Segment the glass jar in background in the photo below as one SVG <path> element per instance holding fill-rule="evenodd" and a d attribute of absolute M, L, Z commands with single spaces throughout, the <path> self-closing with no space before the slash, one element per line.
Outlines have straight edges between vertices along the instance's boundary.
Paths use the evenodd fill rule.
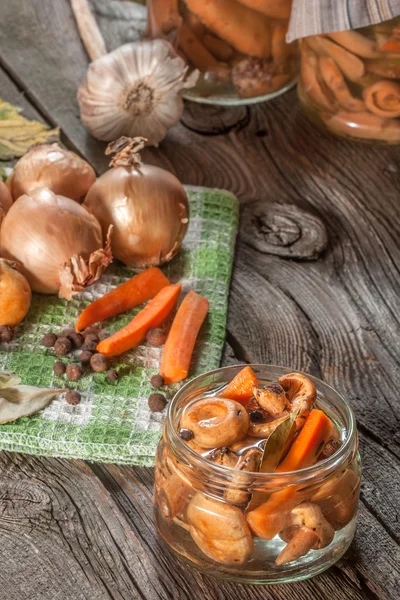
<path fill-rule="evenodd" d="M 249 104 L 271 99 L 283 93 L 296 83 L 299 67 L 299 58 L 297 44 L 286 44 L 285 40 L 291 8 L 292 0 L 238 0 L 234 2 L 227 0 L 148 0 L 148 21 L 147 36 L 151 38 L 163 37 L 169 40 L 191 67 L 199 69 L 200 77 L 195 88 L 185 91 L 185 98 L 204 103 L 224 105 Z"/>
<path fill-rule="evenodd" d="M 180 418 L 185 407 L 199 398 L 215 396 L 238 374 L 241 366 L 223 368 L 198 377 L 183 387 L 170 404 L 156 458 L 154 499 L 156 527 L 166 545 L 180 558 L 203 572 L 233 581 L 253 583 L 274 583 L 305 579 L 323 571 L 337 561 L 348 548 L 354 536 L 358 503 L 361 471 L 355 420 L 351 409 L 333 389 L 318 379 L 309 376 L 317 390 L 316 407 L 324 411 L 336 426 L 342 443 L 339 449 L 328 458 L 308 468 L 288 473 L 266 473 L 243 471 L 227 467 L 225 461 L 211 460 L 191 449 L 178 434 Z M 298 559 L 281 553 L 297 530 L 300 522 L 316 530 L 317 540 L 311 540 Z M 279 367 L 260 365 L 251 365 L 261 386 L 275 381 L 290 370 Z M 253 437 L 254 446 L 261 441 Z"/>
<path fill-rule="evenodd" d="M 309 118 L 334 134 L 360 140 L 374 140 L 389 144 L 400 144 L 400 17 L 390 21 L 351 31 L 343 31 L 326 35 L 305 37 L 300 43 L 301 53 L 301 72 L 298 90 L 300 99 Z"/>

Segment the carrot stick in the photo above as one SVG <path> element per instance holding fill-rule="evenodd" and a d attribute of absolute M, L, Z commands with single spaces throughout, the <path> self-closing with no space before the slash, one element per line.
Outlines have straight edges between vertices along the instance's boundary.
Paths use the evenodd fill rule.
<path fill-rule="evenodd" d="M 392 39 L 388 40 L 382 44 L 381 49 L 383 51 L 389 53 L 400 53 L 400 40 Z"/>
<path fill-rule="evenodd" d="M 179 12 L 178 0 L 149 0 L 148 5 L 148 32 L 151 38 L 162 37 L 174 30 L 178 29 L 181 25 L 182 19 Z"/>
<path fill-rule="evenodd" d="M 135 307 L 151 299 L 163 288 L 170 283 L 161 270 L 156 267 L 152 267 L 132 277 L 133 278 L 120 285 L 99 299 L 87 306 L 79 316 L 76 325 L 76 331 L 80 332 L 93 324 L 110 318 Z"/>
<path fill-rule="evenodd" d="M 191 30 L 187 24 L 183 23 L 180 30 L 179 37 L 179 47 L 192 64 L 196 68 L 203 72 L 212 71 L 216 71 L 220 64 L 217 60 Z"/>
<path fill-rule="evenodd" d="M 253 394 L 252 390 L 254 385 L 258 385 L 258 380 L 253 370 L 248 365 L 239 371 L 239 372 L 218 397 L 234 400 L 244 404 L 248 402 Z"/>
<path fill-rule="evenodd" d="M 383 117 L 395 118 L 400 116 L 400 85 L 392 81 L 381 80 L 363 89 L 363 96 L 368 110 L 377 115 Z"/>
<path fill-rule="evenodd" d="M 191 290 L 187 295 L 180 306 L 172 324 L 165 346 L 162 360 L 160 372 L 163 377 L 166 384 L 176 383 L 186 378 L 189 371 L 190 363 L 198 333 L 205 319 L 209 309 L 209 305 L 208 300 Z"/>
<path fill-rule="evenodd" d="M 353 112 L 359 112 L 365 110 L 365 105 L 363 101 L 354 97 L 351 93 L 347 85 L 341 72 L 332 58 L 325 56 L 320 56 L 319 63 L 320 72 L 323 79 L 328 87 L 332 91 L 340 106 L 346 110 Z"/>
<path fill-rule="evenodd" d="M 320 36 L 312 36 L 307 38 L 307 44 L 315 53 L 319 55 L 321 54 L 333 58 L 345 76 L 353 82 L 358 82 L 365 73 L 365 65 L 361 59 L 344 48 L 329 40 Z"/>
<path fill-rule="evenodd" d="M 290 17 L 291 5 L 291 0 L 238 0 L 240 4 L 242 4 L 263 14 L 269 17 L 279 19 L 287 19 Z"/>
<path fill-rule="evenodd" d="M 331 430 L 332 422 L 321 410 L 313 409 L 292 445 L 288 453 L 275 472 L 280 472 L 295 471 L 312 465 L 324 443 L 327 441 Z"/>
<path fill-rule="evenodd" d="M 204 35 L 202 40 L 207 49 L 214 55 L 217 60 L 224 62 L 228 62 L 232 57 L 234 53 L 233 48 L 224 41 L 218 38 L 211 34 L 208 33 Z"/>
<path fill-rule="evenodd" d="M 282 472 L 295 471 L 312 465 L 316 458 L 320 449 L 327 440 L 331 430 L 332 422 L 323 412 L 317 409 L 313 409 L 304 425 L 285 458 L 276 470 L 277 473 Z M 249 525 L 257 537 L 264 539 L 272 539 L 281 529 L 285 522 L 285 515 L 302 500 L 302 490 L 298 491 L 297 487 L 292 485 L 272 494 L 265 503 L 248 513 L 247 518 Z"/>
<path fill-rule="evenodd" d="M 181 289 L 181 284 L 171 284 L 161 289 L 158 293 L 133 319 L 129 324 L 111 336 L 100 342 L 97 347 L 97 351 L 109 357 L 119 355 L 126 351 L 139 345 L 145 338 L 147 331 L 151 328 L 159 327 L 166 322 L 174 309 L 177 303 Z"/>
<path fill-rule="evenodd" d="M 186 0 L 186 4 L 191 11 L 198 16 L 205 26 L 239 51 L 245 54 L 261 57 L 268 57 L 270 54 L 270 44 L 269 21 L 264 15 L 260 14 L 233 0 Z"/>
<path fill-rule="evenodd" d="M 376 42 L 355 31 L 342 31 L 328 34 L 328 37 L 354 54 L 364 58 L 377 58 L 379 55 L 378 47 Z"/>

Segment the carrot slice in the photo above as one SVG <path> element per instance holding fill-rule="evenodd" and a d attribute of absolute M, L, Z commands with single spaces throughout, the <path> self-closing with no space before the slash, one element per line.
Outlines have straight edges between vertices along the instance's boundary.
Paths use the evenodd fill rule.
<path fill-rule="evenodd" d="M 258 380 L 253 370 L 248 365 L 239 372 L 223 391 L 219 396 L 220 397 L 230 399 L 244 404 L 251 398 L 253 394 L 252 390 L 254 385 L 258 385 Z"/>
<path fill-rule="evenodd" d="M 158 293 L 133 319 L 129 324 L 111 336 L 100 342 L 97 347 L 97 351 L 109 357 L 119 355 L 126 351 L 139 345 L 145 338 L 147 331 L 151 328 L 159 327 L 168 320 L 177 303 L 181 289 L 181 284 L 172 284 L 161 289 Z"/>
<path fill-rule="evenodd" d="M 187 377 L 189 371 L 190 363 L 198 333 L 205 319 L 209 309 L 209 305 L 208 300 L 191 290 L 187 295 L 180 306 L 173 322 L 165 345 L 160 372 L 163 377 L 166 384 L 175 383 L 181 381 Z"/>
<path fill-rule="evenodd" d="M 76 331 L 79 332 L 93 324 L 110 318 L 135 307 L 151 299 L 163 288 L 169 285 L 169 281 L 162 271 L 156 267 L 152 267 L 136 275 L 99 299 L 87 306 L 79 316 L 76 325 Z"/>
<path fill-rule="evenodd" d="M 295 471 L 310 466 L 315 461 L 320 449 L 329 437 L 332 425 L 331 421 L 321 410 L 313 409 L 285 458 L 275 472 L 282 472 Z M 273 539 L 284 525 L 286 513 L 303 500 L 302 493 L 296 486 L 290 486 L 272 494 L 265 503 L 248 513 L 247 518 L 248 523 L 255 535 L 262 539 Z"/>

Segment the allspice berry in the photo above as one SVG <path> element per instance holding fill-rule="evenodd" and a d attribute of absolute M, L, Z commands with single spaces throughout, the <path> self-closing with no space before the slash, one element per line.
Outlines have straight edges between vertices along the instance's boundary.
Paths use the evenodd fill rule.
<path fill-rule="evenodd" d="M 73 332 L 68 335 L 68 337 L 72 343 L 74 349 L 79 349 L 83 346 L 84 342 L 84 340 L 83 336 L 79 333 Z"/>
<path fill-rule="evenodd" d="M 81 349 L 83 350 L 81 351 L 89 351 L 93 353 L 95 353 L 97 348 L 97 342 L 91 341 L 88 342 L 83 344 Z"/>
<path fill-rule="evenodd" d="M 65 337 L 61 337 L 56 340 L 56 341 L 54 345 L 55 353 L 60 356 L 64 356 L 71 352 L 72 348 L 72 343 L 69 338 Z"/>
<path fill-rule="evenodd" d="M 163 329 L 159 328 L 153 328 L 148 331 L 146 337 L 147 342 L 152 346 L 157 347 L 159 347 L 165 344 L 167 337 L 167 335 Z"/>
<path fill-rule="evenodd" d="M 81 366 L 75 363 L 72 363 L 67 366 L 66 370 L 66 374 L 67 378 L 71 381 L 78 381 L 82 376 L 82 370 Z"/>
<path fill-rule="evenodd" d="M 12 328 L 8 326 L 4 325 L 0 327 L 0 343 L 8 343 L 12 341 L 14 337 L 14 332 Z"/>
<path fill-rule="evenodd" d="M 110 381 L 115 381 L 117 380 L 119 376 L 117 371 L 114 369 L 110 369 L 107 373 L 107 379 Z"/>
<path fill-rule="evenodd" d="M 93 370 L 94 371 L 99 373 L 102 372 L 106 371 L 108 368 L 108 361 L 105 355 L 104 355 L 100 353 L 95 353 L 92 357 L 90 361 L 90 365 Z"/>
<path fill-rule="evenodd" d="M 167 403 L 166 397 L 163 394 L 159 393 L 151 393 L 148 399 L 148 405 L 151 411 L 154 412 L 162 412 L 164 409 Z"/>
<path fill-rule="evenodd" d="M 66 368 L 66 364 L 61 361 L 56 361 L 53 366 L 53 371 L 56 376 L 62 376 L 65 374 Z"/>
<path fill-rule="evenodd" d="M 92 333 L 85 336 L 85 344 L 90 344 L 88 343 L 95 342 L 96 344 L 99 342 L 99 338 L 97 334 L 93 333 Z"/>
<path fill-rule="evenodd" d="M 73 390 L 69 390 L 66 394 L 66 399 L 67 403 L 71 405 L 75 405 L 79 404 L 81 400 L 81 396 L 79 392 Z"/>
<path fill-rule="evenodd" d="M 156 389 L 160 389 L 164 384 L 164 379 L 161 375 L 157 374 L 156 374 L 152 376 L 150 382 L 152 387 Z"/>
<path fill-rule="evenodd" d="M 44 335 L 42 339 L 42 345 L 47 348 L 49 348 L 54 347 L 57 340 L 57 336 L 53 333 L 48 333 Z"/>
<path fill-rule="evenodd" d="M 93 353 L 89 351 L 85 350 L 84 350 L 80 353 L 79 358 L 80 362 L 83 364 L 89 364 L 91 359 L 93 355 Z"/>

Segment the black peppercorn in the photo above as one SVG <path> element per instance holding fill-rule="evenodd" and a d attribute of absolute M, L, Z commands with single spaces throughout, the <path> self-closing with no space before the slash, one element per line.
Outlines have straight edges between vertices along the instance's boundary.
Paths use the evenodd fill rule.
<path fill-rule="evenodd" d="M 67 378 L 71 381 L 78 381 L 82 376 L 82 370 L 81 366 L 75 363 L 70 363 L 66 368 L 66 374 Z"/>
<path fill-rule="evenodd" d="M 180 437 L 186 441 L 193 439 L 194 435 L 193 431 L 188 429 L 180 429 L 179 433 Z"/>
<path fill-rule="evenodd" d="M 71 350 L 72 348 L 72 344 L 69 338 L 65 337 L 62 337 L 58 338 L 54 345 L 55 353 L 60 356 L 64 356 L 68 354 Z"/>
<path fill-rule="evenodd" d="M 114 369 L 110 369 L 107 373 L 107 379 L 110 381 L 115 381 L 117 380 L 119 376 L 117 371 Z"/>
<path fill-rule="evenodd" d="M 162 412 L 164 409 L 167 403 L 167 401 L 164 395 L 160 393 L 153 393 L 149 396 L 148 401 L 148 405 L 151 411 L 154 412 Z"/>
<path fill-rule="evenodd" d="M 80 349 L 84 343 L 84 339 L 82 335 L 78 333 L 74 332 L 68 335 L 68 337 L 72 343 L 74 349 Z"/>
<path fill-rule="evenodd" d="M 8 326 L 2 325 L 4 326 L 0 326 L 0 343 L 8 343 L 12 341 L 14 337 L 14 332 L 12 328 Z"/>
<path fill-rule="evenodd" d="M 106 371 L 108 368 L 108 362 L 107 357 L 100 353 L 95 353 L 90 360 L 90 365 L 93 370 L 94 371 L 99 373 L 102 372 Z"/>
<path fill-rule="evenodd" d="M 156 374 L 152 376 L 150 382 L 152 387 L 156 389 L 160 389 L 164 384 L 164 379 L 161 375 L 157 374 Z"/>
<path fill-rule="evenodd" d="M 150 329 L 147 333 L 146 338 L 147 342 L 152 346 L 157 347 L 159 347 L 165 344 L 167 337 L 167 335 L 162 328 L 155 328 L 154 329 Z"/>
<path fill-rule="evenodd" d="M 66 394 L 66 399 L 67 403 L 71 405 L 75 405 L 79 404 L 81 400 L 81 396 L 79 392 L 73 390 L 69 390 Z"/>
<path fill-rule="evenodd" d="M 82 364 L 89 364 L 91 359 L 93 355 L 92 352 L 85 350 L 81 352 L 79 356 L 79 359 Z"/>
<path fill-rule="evenodd" d="M 53 333 L 48 333 L 44 335 L 42 339 L 42 345 L 45 347 L 50 348 L 55 346 L 57 340 L 57 336 Z"/>
<path fill-rule="evenodd" d="M 66 364 L 60 361 L 56 361 L 53 366 L 53 372 L 58 376 L 62 376 L 64 375 L 66 370 Z"/>
<path fill-rule="evenodd" d="M 81 346 L 82 351 L 89 351 L 93 353 L 96 352 L 97 347 L 97 343 L 93 341 L 91 341 L 87 343 L 86 342 Z"/>

